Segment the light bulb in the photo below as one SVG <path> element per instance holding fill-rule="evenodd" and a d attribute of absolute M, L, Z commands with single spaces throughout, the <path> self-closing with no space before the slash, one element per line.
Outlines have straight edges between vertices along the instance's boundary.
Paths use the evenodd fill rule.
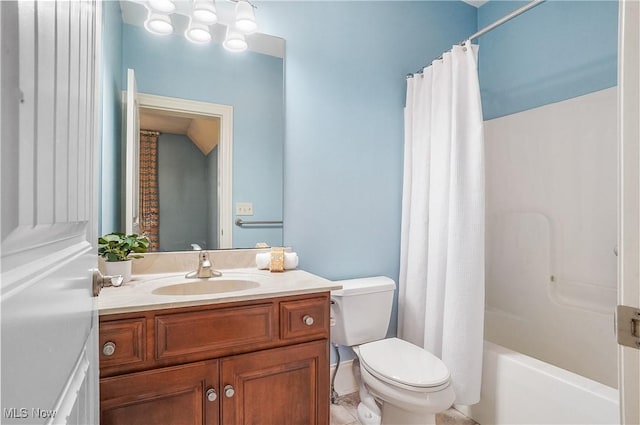
<path fill-rule="evenodd" d="M 149 0 L 148 3 L 151 8 L 156 11 L 161 12 L 166 14 L 174 12 L 176 6 L 172 0 Z"/>
<path fill-rule="evenodd" d="M 230 26 L 227 27 L 226 36 L 224 41 L 223 46 L 226 50 L 234 52 L 241 52 L 247 49 L 248 46 L 244 36 L 245 35 Z"/>
<path fill-rule="evenodd" d="M 150 12 L 148 18 L 144 23 L 144 27 L 150 32 L 159 35 L 167 35 L 173 33 L 173 26 L 170 19 L 168 15 Z"/>
<path fill-rule="evenodd" d="M 211 35 L 208 26 L 202 23 L 192 21 L 189 26 L 185 33 L 185 37 L 191 42 L 200 44 L 207 43 L 211 41 Z"/>
<path fill-rule="evenodd" d="M 257 30 L 257 25 L 252 5 L 248 1 L 244 0 L 237 1 L 235 12 L 236 10 L 236 14 L 235 25 L 236 29 L 246 34 L 251 34 Z"/>
<path fill-rule="evenodd" d="M 211 25 L 216 23 L 218 19 L 216 9 L 213 0 L 195 0 L 194 3 L 192 13 L 193 18 L 198 21 L 208 25 Z"/>

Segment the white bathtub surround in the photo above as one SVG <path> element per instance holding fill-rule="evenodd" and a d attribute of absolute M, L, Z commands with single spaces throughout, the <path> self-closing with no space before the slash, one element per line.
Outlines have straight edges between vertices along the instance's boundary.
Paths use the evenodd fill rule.
<path fill-rule="evenodd" d="M 481 401 L 473 406 L 455 406 L 460 412 L 482 424 L 504 425 L 531 424 L 541 425 L 546 424 L 619 424 L 618 393 L 615 389 L 544 362 L 486 341 L 485 347 Z"/>
<path fill-rule="evenodd" d="M 408 79 L 405 119 L 405 144 L 399 310 L 398 324 L 400 337 L 425 348 L 442 359 L 451 372 L 451 380 L 459 403 L 472 404 L 479 400 L 482 360 L 484 302 L 484 157 L 482 112 L 477 72 L 477 48 L 468 43 L 464 46 L 457 46 L 418 75 Z"/>
<path fill-rule="evenodd" d="M 616 111 L 617 91 L 615 87 L 485 122 L 486 163 L 487 167 L 486 302 L 485 339 L 613 387 L 617 386 L 616 342 L 613 327 L 613 314 L 616 303 L 616 258 L 614 251 L 617 241 L 616 176 L 617 172 L 616 143 Z"/>

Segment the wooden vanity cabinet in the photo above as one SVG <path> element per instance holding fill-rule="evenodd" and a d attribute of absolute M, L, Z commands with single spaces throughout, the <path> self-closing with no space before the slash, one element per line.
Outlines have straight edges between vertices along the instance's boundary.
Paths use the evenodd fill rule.
<path fill-rule="evenodd" d="M 100 374 L 101 424 L 178 424 L 329 425 L 329 292 L 261 300 L 100 316 Z"/>

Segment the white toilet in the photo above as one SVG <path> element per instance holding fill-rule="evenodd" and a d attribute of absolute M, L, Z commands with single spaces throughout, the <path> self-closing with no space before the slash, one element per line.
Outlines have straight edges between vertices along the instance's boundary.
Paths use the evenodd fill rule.
<path fill-rule="evenodd" d="M 358 407 L 359 422 L 368 425 L 379 423 L 386 425 L 435 424 L 435 414 L 446 410 L 453 404 L 455 396 L 450 380 L 449 370 L 441 360 L 422 348 L 397 338 L 385 338 L 391 314 L 395 285 L 394 281 L 386 277 L 374 277 L 340 281 L 344 289 L 332 291 L 332 318 L 331 339 L 334 343 L 352 347 L 358 358 L 360 365 L 359 372 L 362 380 L 360 395 L 361 403 Z M 380 409 L 371 396 L 380 404 Z"/>

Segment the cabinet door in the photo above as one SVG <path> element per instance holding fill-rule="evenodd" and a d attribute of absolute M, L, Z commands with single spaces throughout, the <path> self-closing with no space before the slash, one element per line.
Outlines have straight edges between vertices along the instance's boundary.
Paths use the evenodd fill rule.
<path fill-rule="evenodd" d="M 328 341 L 324 340 L 311 343 L 302 344 L 231 357 L 221 360 L 222 424 L 283 425 L 329 425 L 329 384 Z"/>
<path fill-rule="evenodd" d="M 120 424 L 124 425 L 149 424 L 178 425 L 218 425 L 219 403 L 217 386 L 218 380 L 218 361 L 210 361 L 146 371 L 102 379 L 100 383 L 101 425 Z M 210 390 L 215 391 L 215 399 L 213 394 Z"/>

